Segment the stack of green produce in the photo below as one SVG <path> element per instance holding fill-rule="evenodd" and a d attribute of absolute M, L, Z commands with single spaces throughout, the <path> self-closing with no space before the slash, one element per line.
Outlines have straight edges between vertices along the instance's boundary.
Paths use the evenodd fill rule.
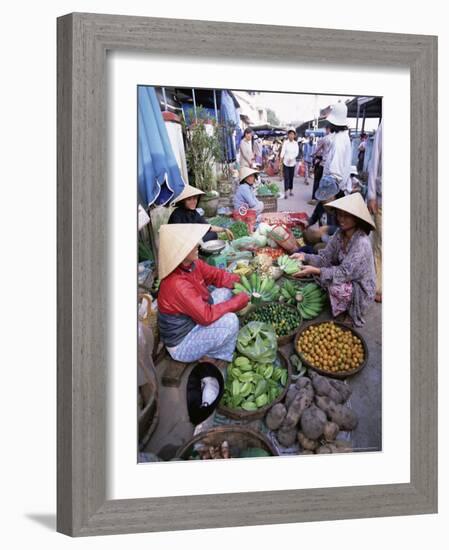
<path fill-rule="evenodd" d="M 228 229 L 233 233 L 234 239 L 238 239 L 242 237 L 248 237 L 249 233 L 247 225 L 241 221 L 236 221 L 229 225 Z M 228 240 L 226 233 L 220 233 L 219 238 L 223 240 Z M 215 225 L 214 223 L 210 225 Z"/>
<path fill-rule="evenodd" d="M 257 191 L 257 195 L 262 196 L 275 196 L 275 197 L 279 195 L 279 187 L 275 184 L 277 183 L 269 182 L 258 187 Z"/>
<path fill-rule="evenodd" d="M 315 283 L 309 283 L 297 291 L 295 298 L 297 302 L 297 307 L 304 319 L 312 319 L 318 316 L 324 309 L 327 299 L 327 294 L 320 286 Z"/>
<path fill-rule="evenodd" d="M 298 260 L 289 258 L 289 255 L 281 255 L 277 260 L 278 265 L 286 275 L 292 275 L 297 273 L 301 271 L 302 263 Z"/>
<path fill-rule="evenodd" d="M 280 289 L 280 294 L 279 301 L 288 305 L 296 306 L 298 302 L 297 297 L 299 298 L 299 293 L 304 286 L 305 286 L 302 282 L 298 281 L 294 281 L 286 280 Z"/>
<path fill-rule="evenodd" d="M 300 312 L 297 309 L 289 307 L 279 303 L 272 303 L 260 307 L 251 313 L 246 318 L 246 322 L 257 321 L 267 323 L 273 327 L 277 337 L 285 336 L 290 334 L 298 328 L 302 320 Z"/>
<path fill-rule="evenodd" d="M 296 226 L 293 226 L 291 230 L 295 238 L 298 239 L 302 237 L 303 235 L 303 234 L 300 228 Z"/>
<path fill-rule="evenodd" d="M 261 408 L 265 407 L 276 399 L 283 392 L 288 379 L 288 370 L 278 365 L 250 361 L 247 357 L 243 356 L 237 355 L 232 364 L 227 371 L 227 378 L 224 392 L 221 403 L 225 406 L 232 409 L 241 409 L 247 411 L 256 411 Z"/>
<path fill-rule="evenodd" d="M 249 278 L 243 275 L 241 277 L 241 283 L 235 283 L 233 293 L 238 294 L 244 291 L 250 297 L 251 303 L 256 304 L 262 302 L 268 302 L 277 300 L 280 291 L 273 278 L 269 277 L 262 278 L 258 273 L 252 273 Z"/>
<path fill-rule="evenodd" d="M 273 363 L 276 359 L 277 352 L 278 348 L 276 335 L 274 330 L 269 324 L 258 322 L 252 321 L 240 329 L 237 339 L 237 350 L 243 355 L 252 361 L 259 363 Z"/>
<path fill-rule="evenodd" d="M 220 216 L 220 215 L 210 218 L 206 219 L 210 225 L 219 226 L 219 227 L 228 228 L 232 225 L 233 221 L 231 217 L 225 216 Z"/>

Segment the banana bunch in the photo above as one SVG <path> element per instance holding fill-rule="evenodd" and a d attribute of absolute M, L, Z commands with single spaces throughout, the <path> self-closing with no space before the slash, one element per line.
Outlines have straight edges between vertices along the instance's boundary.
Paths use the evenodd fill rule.
<path fill-rule="evenodd" d="M 279 301 L 288 305 L 296 305 L 297 301 L 296 297 L 303 286 L 301 283 L 287 280 L 282 286 L 280 290 L 280 294 Z"/>
<path fill-rule="evenodd" d="M 327 298 L 327 294 L 320 286 L 315 283 L 309 283 L 297 291 L 295 298 L 297 302 L 297 307 L 304 319 L 312 319 L 318 316 L 323 311 Z"/>
<path fill-rule="evenodd" d="M 249 278 L 244 275 L 241 276 L 241 283 L 235 283 L 233 293 L 236 294 L 243 292 L 247 293 L 250 298 L 252 304 L 263 302 L 276 301 L 279 295 L 279 287 L 277 287 L 273 278 L 263 278 L 256 273 L 252 273 Z"/>
<path fill-rule="evenodd" d="M 301 270 L 302 264 L 299 260 L 292 259 L 287 255 L 281 255 L 277 260 L 278 265 L 285 274 L 290 275 L 295 274 Z"/>
<path fill-rule="evenodd" d="M 240 276 L 244 275 L 246 276 L 250 275 L 253 271 L 253 268 L 246 263 L 245 261 L 237 261 L 236 263 L 236 267 L 234 268 L 232 272 Z"/>

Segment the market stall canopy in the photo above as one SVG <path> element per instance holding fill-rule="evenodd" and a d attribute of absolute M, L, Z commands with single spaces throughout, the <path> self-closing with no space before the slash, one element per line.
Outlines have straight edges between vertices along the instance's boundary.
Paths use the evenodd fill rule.
<path fill-rule="evenodd" d="M 138 184 L 139 196 L 145 207 L 154 204 L 163 205 L 175 199 L 182 191 L 185 185 L 177 162 L 173 152 L 157 96 L 153 87 L 139 85 L 138 90 Z"/>
<path fill-rule="evenodd" d="M 357 116 L 367 118 L 382 118 L 382 97 L 363 97 L 359 96 L 361 97 L 356 97 L 347 103 L 348 113 L 348 118 L 356 118 Z"/>
<path fill-rule="evenodd" d="M 270 124 L 264 124 L 262 125 L 252 125 L 251 128 L 258 136 L 270 137 L 271 136 L 284 136 L 287 134 L 287 130 L 285 128 L 278 126 L 274 126 Z"/>

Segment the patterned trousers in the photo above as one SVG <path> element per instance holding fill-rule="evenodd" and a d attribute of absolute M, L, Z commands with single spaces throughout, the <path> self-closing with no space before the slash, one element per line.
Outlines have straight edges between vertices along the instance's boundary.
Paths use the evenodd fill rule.
<path fill-rule="evenodd" d="M 168 350 L 173 359 L 187 363 L 196 361 L 205 355 L 214 358 L 230 362 L 232 359 L 235 348 L 239 327 L 239 322 L 235 313 L 226 313 L 213 323 L 207 326 L 197 325 L 188 333 L 179 345 Z M 211 295 L 214 304 L 220 303 L 229 300 L 232 296 L 231 290 L 224 288 L 220 288 L 212 291 Z"/>

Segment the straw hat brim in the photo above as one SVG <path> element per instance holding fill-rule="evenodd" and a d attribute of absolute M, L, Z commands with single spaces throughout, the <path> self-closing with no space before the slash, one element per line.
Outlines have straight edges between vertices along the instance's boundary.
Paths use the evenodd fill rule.
<path fill-rule="evenodd" d="M 183 190 L 181 194 L 170 204 L 173 206 L 175 206 L 182 201 L 188 198 L 195 196 L 199 196 L 205 194 L 202 190 L 199 189 L 189 185 L 186 185 Z"/>
<path fill-rule="evenodd" d="M 201 240 L 209 230 L 210 224 L 166 224 L 160 226 L 159 235 L 159 250 L 158 273 L 160 281 L 166 277 L 177 268 L 192 250 Z"/>
<path fill-rule="evenodd" d="M 326 204 L 326 208 L 332 208 L 346 212 L 368 224 L 372 229 L 376 229 L 375 224 L 367 207 L 360 193 L 351 194 Z"/>
<path fill-rule="evenodd" d="M 240 182 L 244 181 L 247 177 L 253 174 L 259 174 L 259 170 L 247 167 L 245 167 L 241 169 L 239 176 L 239 180 Z"/>

